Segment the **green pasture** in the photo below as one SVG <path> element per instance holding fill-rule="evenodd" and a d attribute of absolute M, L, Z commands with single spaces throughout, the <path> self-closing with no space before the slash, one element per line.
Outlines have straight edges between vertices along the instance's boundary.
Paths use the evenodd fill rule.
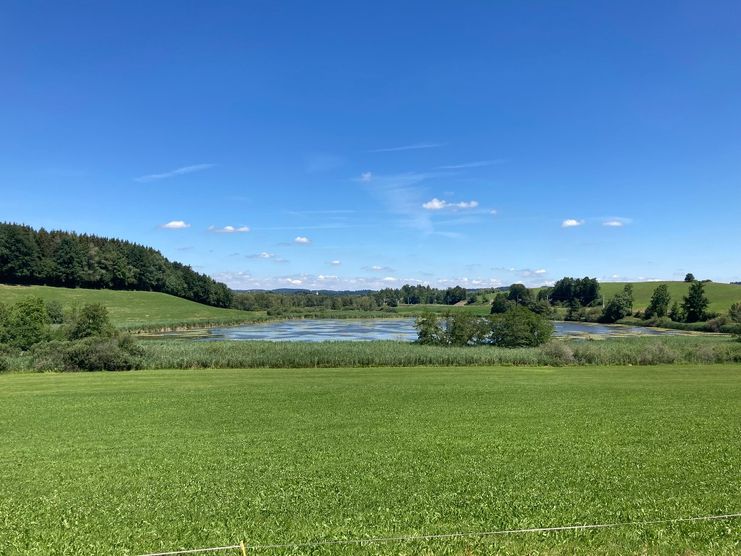
<path fill-rule="evenodd" d="M 233 544 L 241 540 L 261 544 L 655 520 L 741 512 L 741 366 L 735 365 L 636 367 L 532 368 L 493 367 L 467 368 L 157 371 L 73 374 L 8 374 L 0 376 L 0 554 L 122 555 Z M 249 554 L 739 554 L 741 521 L 730 520 L 618 527 L 610 529 L 295 549 L 252 549 Z"/>
<path fill-rule="evenodd" d="M 0 302 L 13 303 L 29 295 L 39 296 L 46 301 L 59 301 L 65 309 L 88 303 L 101 303 L 107 307 L 113 324 L 119 328 L 134 329 L 148 329 L 226 324 L 246 321 L 264 317 L 264 313 L 257 313 L 213 307 L 166 294 L 155 292 L 105 290 L 75 288 L 65 288 L 42 286 L 20 286 L 0 285 Z"/>
<path fill-rule="evenodd" d="M 685 282 L 671 281 L 669 282 L 632 282 L 634 299 L 633 310 L 643 310 L 649 305 L 652 294 L 656 287 L 662 283 L 667 285 L 673 302 L 676 301 L 681 305 L 684 296 L 688 293 L 689 283 Z M 741 285 L 707 282 L 704 288 L 705 294 L 710 302 L 709 311 L 721 313 L 726 313 L 731 305 L 736 302 L 741 302 Z M 600 290 L 607 301 L 616 294 L 622 291 L 627 282 L 605 282 L 600 284 Z"/>

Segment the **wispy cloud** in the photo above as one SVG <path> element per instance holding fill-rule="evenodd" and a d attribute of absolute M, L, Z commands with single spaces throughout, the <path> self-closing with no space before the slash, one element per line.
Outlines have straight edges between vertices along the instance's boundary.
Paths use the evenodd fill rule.
<path fill-rule="evenodd" d="M 367 172 L 363 172 L 360 177 L 360 181 L 366 183 L 371 182 L 373 177 L 372 172 L 368 171 Z"/>
<path fill-rule="evenodd" d="M 474 200 L 470 201 L 464 201 L 453 203 L 436 198 L 433 199 L 422 204 L 422 208 L 433 211 L 437 211 L 447 209 L 471 209 L 479 207 L 479 202 Z"/>
<path fill-rule="evenodd" d="M 584 220 L 570 219 L 566 219 L 561 223 L 561 227 L 564 228 L 569 228 L 582 226 L 584 224 Z"/>
<path fill-rule="evenodd" d="M 393 272 L 396 270 L 392 268 L 387 266 L 377 265 L 373 265 L 371 266 L 367 266 L 363 267 L 363 270 L 374 272 Z"/>
<path fill-rule="evenodd" d="M 336 260 L 333 260 L 329 261 L 329 264 L 333 266 L 339 266 L 342 264 L 340 260 L 334 259 Z"/>
<path fill-rule="evenodd" d="M 445 143 L 431 143 L 419 143 L 387 148 L 381 148 L 369 150 L 366 152 L 392 152 L 424 149 L 437 148 L 441 147 L 445 145 Z"/>
<path fill-rule="evenodd" d="M 619 217 L 610 217 L 612 218 L 605 219 L 602 223 L 603 226 L 608 227 L 623 227 L 631 222 L 631 219 L 627 218 Z"/>
<path fill-rule="evenodd" d="M 167 223 L 161 225 L 160 228 L 172 230 L 177 230 L 189 228 L 191 227 L 191 225 L 181 220 L 174 220 Z"/>
<path fill-rule="evenodd" d="M 294 243 L 302 245 L 306 245 L 311 243 L 311 241 L 308 237 L 302 236 L 298 236 L 294 239 Z"/>
<path fill-rule="evenodd" d="M 454 169 L 466 169 L 471 168 L 484 167 L 502 163 L 505 161 L 502 159 L 496 159 L 492 160 L 477 161 L 465 163 L 454 164 L 438 166 L 437 169 L 453 170 Z"/>
<path fill-rule="evenodd" d="M 252 230 L 247 226 L 238 226 L 226 225 L 228 226 L 220 227 L 211 226 L 207 229 L 211 232 L 218 233 L 246 233 Z"/>
<path fill-rule="evenodd" d="M 209 169 L 215 166 L 214 164 L 199 164 L 195 165 L 186 166 L 166 172 L 141 176 L 134 179 L 137 182 L 143 183 L 165 179 L 201 171 Z"/>
<path fill-rule="evenodd" d="M 250 259 L 254 259 L 274 262 L 275 263 L 284 263 L 289 262 L 285 259 L 280 257 L 273 253 L 263 251 L 259 253 L 247 255 L 246 257 Z"/>

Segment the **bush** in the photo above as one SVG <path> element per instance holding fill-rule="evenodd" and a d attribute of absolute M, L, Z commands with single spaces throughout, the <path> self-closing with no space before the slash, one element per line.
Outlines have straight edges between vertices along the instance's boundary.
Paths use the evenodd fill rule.
<path fill-rule="evenodd" d="M 736 323 L 741 323 L 741 302 L 736 302 L 731 305 L 729 309 L 728 315 L 731 320 Z"/>
<path fill-rule="evenodd" d="M 71 324 L 67 332 L 67 336 L 70 340 L 74 340 L 86 338 L 94 336 L 107 337 L 111 337 L 114 333 L 114 329 L 110 321 L 108 311 L 106 307 L 99 303 L 85 304 L 80 311 L 74 316 Z"/>
<path fill-rule="evenodd" d="M 8 337 L 9 344 L 22 350 L 28 350 L 31 346 L 49 339 L 51 333 L 48 321 L 48 315 L 43 300 L 35 295 L 19 301 L 12 306 L 6 318 L 6 329 L 5 333 Z"/>
<path fill-rule="evenodd" d="M 542 353 L 547 359 L 547 363 L 555 366 L 568 365 L 575 363 L 574 350 L 563 341 L 550 341 L 541 348 Z"/>
<path fill-rule="evenodd" d="M 131 370 L 141 368 L 144 350 L 136 344 L 130 335 L 122 335 L 117 337 L 90 337 L 75 341 L 54 341 L 37 345 L 32 351 L 32 365 L 35 370 L 44 371 L 110 371 Z"/>
<path fill-rule="evenodd" d="M 46 308 L 49 320 L 52 324 L 62 324 L 64 321 L 64 311 L 62 305 L 59 301 L 55 300 L 51 300 L 46 303 Z"/>
<path fill-rule="evenodd" d="M 9 370 L 9 364 L 6 358 L 0 357 L 0 372 L 4 372 L 8 370 Z"/>
<path fill-rule="evenodd" d="M 536 347 L 549 341 L 553 333 L 553 324 L 544 317 L 536 314 L 523 307 L 515 306 L 503 314 L 491 318 L 492 329 L 489 341 L 493 344 L 500 347 Z"/>

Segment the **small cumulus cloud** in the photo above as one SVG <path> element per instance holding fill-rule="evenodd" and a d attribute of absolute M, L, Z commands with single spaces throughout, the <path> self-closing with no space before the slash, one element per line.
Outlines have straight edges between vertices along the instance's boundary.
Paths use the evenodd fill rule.
<path fill-rule="evenodd" d="M 471 209 L 479 207 L 479 202 L 474 200 L 470 201 L 464 201 L 453 203 L 436 198 L 435 198 L 422 204 L 422 208 L 433 211 L 438 211 L 446 209 Z"/>
<path fill-rule="evenodd" d="M 329 264 L 333 266 L 339 266 L 341 265 L 341 261 L 336 259 L 334 260 L 329 261 Z"/>
<path fill-rule="evenodd" d="M 373 176 L 372 172 L 368 171 L 366 172 L 361 173 L 360 180 L 361 182 L 368 183 L 372 181 L 373 177 Z"/>
<path fill-rule="evenodd" d="M 374 272 L 392 272 L 395 270 L 394 269 L 387 266 L 377 265 L 371 265 L 373 266 L 369 266 L 363 267 L 364 270 Z"/>
<path fill-rule="evenodd" d="M 603 226 L 616 228 L 623 227 L 631 222 L 631 220 L 627 218 L 617 217 L 613 217 L 605 220 L 602 223 Z"/>
<path fill-rule="evenodd" d="M 175 230 L 185 229 L 191 227 L 191 225 L 182 220 L 174 220 L 167 223 L 161 225 L 160 227 L 164 229 Z"/>
<path fill-rule="evenodd" d="M 311 241 L 308 237 L 302 236 L 298 236 L 294 239 L 294 243 L 302 245 L 306 245 L 311 243 Z"/>
<path fill-rule="evenodd" d="M 220 227 L 210 226 L 209 231 L 216 233 L 245 233 L 250 232 L 250 228 L 247 226 L 238 226 L 226 225 L 228 226 Z"/>
<path fill-rule="evenodd" d="M 201 171 L 209 169 L 215 166 L 214 164 L 199 164 L 195 165 L 185 166 L 166 172 L 146 175 L 134 178 L 134 181 L 143 183 L 165 179 Z"/>
<path fill-rule="evenodd" d="M 584 220 L 571 219 L 567 219 L 562 222 L 561 227 L 563 228 L 567 228 L 578 227 L 584 224 Z"/>

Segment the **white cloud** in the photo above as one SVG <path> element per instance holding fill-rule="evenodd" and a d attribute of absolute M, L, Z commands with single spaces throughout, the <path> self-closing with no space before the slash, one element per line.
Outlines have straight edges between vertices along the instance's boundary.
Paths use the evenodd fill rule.
<path fill-rule="evenodd" d="M 398 279 L 394 277 L 388 276 L 386 277 L 384 277 L 383 280 L 385 282 L 396 282 Z"/>
<path fill-rule="evenodd" d="M 422 208 L 429 210 L 442 210 L 447 206 L 447 202 L 441 200 L 434 198 L 427 202 L 423 203 Z"/>
<path fill-rule="evenodd" d="M 495 216 L 498 214 L 498 211 L 495 209 L 491 209 L 488 213 L 492 215 Z"/>
<path fill-rule="evenodd" d="M 434 198 L 433 199 L 422 204 L 423 209 L 436 211 L 446 209 L 473 209 L 479 206 L 479 202 L 474 200 L 470 201 L 463 201 L 456 203 L 451 203 L 447 201 Z"/>
<path fill-rule="evenodd" d="M 374 149 L 366 152 L 392 152 L 401 151 L 423 149 L 436 148 L 446 145 L 443 143 L 416 143 L 418 144 L 413 144 L 395 147 Z"/>
<path fill-rule="evenodd" d="M 367 183 L 372 181 L 373 176 L 372 172 L 369 171 L 361 173 L 360 180 L 362 182 Z"/>
<path fill-rule="evenodd" d="M 299 244 L 305 245 L 311 243 L 311 241 L 308 237 L 302 236 L 298 236 L 294 239 L 294 243 Z"/>
<path fill-rule="evenodd" d="M 174 170 L 162 173 L 143 175 L 133 180 L 138 182 L 143 183 L 165 179 L 209 169 L 215 166 L 214 164 L 198 164 L 178 168 Z"/>
<path fill-rule="evenodd" d="M 176 230 L 190 228 L 191 225 L 181 220 L 174 220 L 160 226 L 160 227 L 164 229 Z"/>
<path fill-rule="evenodd" d="M 627 218 L 619 217 L 610 217 L 603 221 L 602 225 L 606 227 L 622 227 L 626 225 L 631 223 L 631 219 Z"/>
<path fill-rule="evenodd" d="M 290 284 L 296 286 L 303 284 L 303 281 L 299 279 L 291 279 L 289 278 L 285 280 L 285 281 Z"/>
<path fill-rule="evenodd" d="M 576 227 L 580 226 L 584 224 L 584 220 L 571 219 L 567 219 L 562 222 L 561 227 L 565 228 Z"/>
<path fill-rule="evenodd" d="M 339 260 L 333 260 L 329 261 L 329 264 L 333 266 L 337 266 L 341 265 L 341 261 Z"/>
<path fill-rule="evenodd" d="M 209 226 L 209 231 L 217 233 L 245 233 L 250 232 L 250 228 L 247 226 L 241 226 L 237 227 L 230 225 L 222 227 Z"/>
<path fill-rule="evenodd" d="M 546 269 L 537 269 L 533 272 L 537 275 L 547 274 L 545 273 L 547 273 Z"/>

